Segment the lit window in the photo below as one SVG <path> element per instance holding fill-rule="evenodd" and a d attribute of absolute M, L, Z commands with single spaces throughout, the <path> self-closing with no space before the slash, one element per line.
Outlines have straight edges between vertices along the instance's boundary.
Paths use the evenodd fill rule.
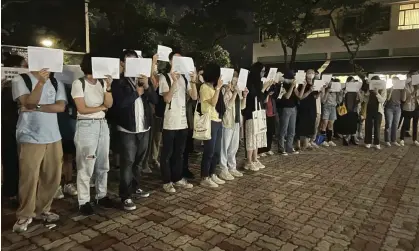
<path fill-rule="evenodd" d="M 410 4 L 400 5 L 399 18 L 399 24 L 398 29 L 401 30 L 419 29 L 419 3 L 415 3 L 417 4 Z"/>
<path fill-rule="evenodd" d="M 329 37 L 330 35 L 330 28 L 326 28 L 324 29 L 317 29 L 312 31 L 307 37 L 308 38 L 312 38 Z"/>

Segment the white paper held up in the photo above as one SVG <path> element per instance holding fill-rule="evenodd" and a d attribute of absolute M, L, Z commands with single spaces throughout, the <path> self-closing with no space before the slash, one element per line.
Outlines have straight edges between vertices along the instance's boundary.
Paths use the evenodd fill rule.
<path fill-rule="evenodd" d="M 283 75 L 285 75 L 281 72 L 277 72 L 275 78 L 275 82 L 278 83 L 283 81 L 284 80 Z"/>
<path fill-rule="evenodd" d="M 404 80 L 393 79 L 392 81 L 393 85 L 393 89 L 396 90 L 401 90 L 405 89 L 406 81 Z"/>
<path fill-rule="evenodd" d="M 273 80 L 275 80 L 275 77 L 278 70 L 278 68 L 270 68 L 267 78 L 268 81 Z"/>
<path fill-rule="evenodd" d="M 151 76 L 152 60 L 153 59 L 147 58 L 126 58 L 125 65 L 125 77 L 138 77 L 142 75 L 149 77 Z"/>
<path fill-rule="evenodd" d="M 63 67 L 63 71 L 60 73 L 55 73 L 54 76 L 56 79 L 65 84 L 72 84 L 75 80 L 80 78 L 84 76 L 84 74 L 79 65 L 64 65 Z"/>
<path fill-rule="evenodd" d="M 378 74 L 369 74 L 368 77 L 369 80 L 371 81 L 373 77 L 377 77 L 375 76 L 380 77 L 380 75 Z"/>
<path fill-rule="evenodd" d="M 346 84 L 346 91 L 349 92 L 359 92 L 359 90 L 360 90 L 362 86 L 362 82 L 349 82 L 347 83 Z"/>
<path fill-rule="evenodd" d="M 224 85 L 230 84 L 228 83 L 231 82 L 233 78 L 234 73 L 234 69 L 230 68 L 221 68 L 220 75 L 221 73 L 221 78 L 222 80 Z"/>
<path fill-rule="evenodd" d="M 369 89 L 372 90 L 382 90 L 386 89 L 386 82 L 383 80 L 370 80 L 369 83 Z"/>
<path fill-rule="evenodd" d="M 182 74 L 189 75 L 190 73 L 195 71 L 195 68 L 194 63 L 192 58 L 188 57 L 175 56 L 173 57 L 172 66 L 172 71 L 175 72 Z"/>
<path fill-rule="evenodd" d="M 417 75 L 412 75 L 412 85 L 419 85 L 419 74 L 415 74 Z"/>
<path fill-rule="evenodd" d="M 40 47 L 34 47 L 28 46 L 28 65 L 30 71 L 39 71 L 46 68 L 50 72 L 62 72 L 63 68 L 63 50 L 59 49 L 55 49 Z"/>
<path fill-rule="evenodd" d="M 110 75 L 113 79 L 119 79 L 120 75 L 120 59 L 115 58 L 93 57 L 92 60 L 92 66 L 93 78 L 98 79 L 102 79 L 107 78 L 106 75 Z"/>
<path fill-rule="evenodd" d="M 21 68 L 5 67 L 1 67 L 1 80 L 11 80 L 16 76 L 24 73 L 28 73 L 30 71 L 26 68 Z"/>
<path fill-rule="evenodd" d="M 314 80 L 313 90 L 316 91 L 320 91 L 322 87 L 326 85 L 326 82 L 323 80 Z"/>
<path fill-rule="evenodd" d="M 326 85 L 327 83 L 328 85 L 329 81 L 330 83 L 333 76 L 332 74 L 322 74 L 322 78 L 321 79 L 325 81 Z"/>
<path fill-rule="evenodd" d="M 240 69 L 237 85 L 239 90 L 242 91 L 244 91 L 247 85 L 247 82 L 249 71 L 245 69 Z"/>
<path fill-rule="evenodd" d="M 295 76 L 295 81 L 296 79 L 297 84 L 303 84 L 306 78 L 306 73 L 304 72 L 298 71 Z"/>
<path fill-rule="evenodd" d="M 138 57 L 142 57 L 142 51 L 140 50 L 135 50 L 136 54 L 137 52 Z"/>
<path fill-rule="evenodd" d="M 169 62 L 169 54 L 173 51 L 172 48 L 160 45 L 158 45 L 157 53 L 158 55 L 158 60 L 161 61 Z"/>
<path fill-rule="evenodd" d="M 331 87 L 330 92 L 340 92 L 342 89 L 342 84 L 339 82 L 331 82 Z"/>

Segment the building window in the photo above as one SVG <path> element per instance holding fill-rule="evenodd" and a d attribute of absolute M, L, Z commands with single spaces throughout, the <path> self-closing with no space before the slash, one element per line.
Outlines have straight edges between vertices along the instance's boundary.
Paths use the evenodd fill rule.
<path fill-rule="evenodd" d="M 311 32 L 307 37 L 308 38 L 314 38 L 329 37 L 330 35 L 330 28 L 325 28 L 323 29 L 316 29 Z"/>
<path fill-rule="evenodd" d="M 398 29 L 401 30 L 419 29 L 419 3 L 411 3 L 413 4 L 408 4 L 400 5 L 399 18 L 399 24 Z"/>

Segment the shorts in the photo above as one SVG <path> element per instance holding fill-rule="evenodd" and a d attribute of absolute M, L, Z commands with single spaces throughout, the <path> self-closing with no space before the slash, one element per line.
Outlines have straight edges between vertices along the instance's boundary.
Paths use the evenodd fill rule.
<path fill-rule="evenodd" d="M 322 110 L 322 120 L 334 121 L 337 120 L 337 116 L 336 105 L 323 105 Z"/>
<path fill-rule="evenodd" d="M 75 145 L 73 140 L 64 140 L 63 138 L 62 143 L 63 153 L 66 154 L 71 154 L 75 156 L 76 152 L 76 150 Z"/>

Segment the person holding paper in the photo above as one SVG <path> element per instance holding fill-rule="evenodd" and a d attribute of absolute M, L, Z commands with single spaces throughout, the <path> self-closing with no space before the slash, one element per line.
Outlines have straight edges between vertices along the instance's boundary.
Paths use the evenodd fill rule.
<path fill-rule="evenodd" d="M 186 113 L 186 106 L 187 94 L 195 101 L 197 98 L 197 91 L 196 87 L 197 75 L 194 71 L 190 73 L 191 82 L 189 84 L 186 77 L 171 70 L 169 75 L 162 74 L 159 78 L 159 87 L 160 93 L 163 97 L 166 104 L 164 112 L 162 137 L 163 145 L 160 163 L 163 183 L 163 189 L 170 194 L 176 192 L 174 186 L 190 189 L 194 186 L 189 183 L 182 177 L 183 165 L 183 155 L 185 148 L 188 131 L 188 127 Z M 173 66 L 173 56 L 181 56 L 176 51 L 169 54 L 170 65 Z"/>
<path fill-rule="evenodd" d="M 384 107 L 383 105 L 386 100 L 387 93 L 385 88 L 380 90 L 374 89 L 364 93 L 364 95 L 361 95 L 361 102 L 365 102 L 366 108 L 365 131 L 365 140 L 364 140 L 366 148 L 371 148 L 371 144 L 373 143 L 374 147 L 379 150 L 381 149 L 380 144 L 380 132 L 382 119 L 384 115 Z M 380 80 L 379 76 L 375 76 L 370 79 L 373 80 Z M 372 142 L 373 134 L 374 132 L 374 142 Z"/>
<path fill-rule="evenodd" d="M 137 58 L 138 56 L 134 50 L 125 50 L 121 56 L 121 68 L 120 70 L 121 76 L 119 80 L 114 80 L 112 84 L 112 90 L 114 101 L 113 108 L 116 114 L 115 121 L 117 127 L 120 144 L 120 156 L 121 160 L 120 173 L 119 195 L 122 203 L 125 210 L 130 211 L 135 210 L 136 206 L 133 200 L 133 194 L 137 194 L 141 197 L 148 197 L 149 193 L 144 191 L 139 187 L 140 181 L 140 174 L 144 164 L 144 160 L 147 159 L 147 154 L 150 138 L 150 130 L 152 123 L 152 112 L 150 104 L 156 105 L 158 101 L 158 97 L 149 78 L 143 75 L 136 77 L 124 77 L 125 67 L 125 60 L 128 58 Z"/>
<path fill-rule="evenodd" d="M 67 101 L 64 85 L 60 82 L 50 79 L 50 74 L 46 68 L 39 71 L 34 71 L 24 75 L 16 76 L 12 81 L 12 89 L 13 99 L 18 102 L 20 109 L 19 118 L 17 123 L 16 138 L 20 149 L 19 158 L 19 207 L 16 212 L 17 220 L 13 227 L 13 232 L 25 232 L 34 218 L 50 222 L 54 222 L 59 220 L 59 215 L 51 212 L 51 205 L 61 179 L 63 152 L 57 117 L 57 113 L 64 112 Z M 25 78 L 29 82 L 25 82 Z"/>
<path fill-rule="evenodd" d="M 105 118 L 105 113 L 113 104 L 112 92 L 111 90 L 112 78 L 108 75 L 105 80 L 97 79 L 93 79 L 92 60 L 92 54 L 85 54 L 80 66 L 85 75 L 84 77 L 73 82 L 71 93 L 77 108 L 77 123 L 74 141 L 76 149 L 77 179 L 77 187 L 79 208 L 82 215 L 90 215 L 94 213 L 90 200 L 90 183 L 93 173 L 95 173 L 96 200 L 98 205 L 107 208 L 113 208 L 113 203 L 107 195 L 107 185 L 109 166 L 109 158 L 110 134 L 108 124 Z"/>
<path fill-rule="evenodd" d="M 405 146 L 404 138 L 406 133 L 410 129 L 408 129 L 412 120 L 412 139 L 415 145 L 419 147 L 419 142 L 417 137 L 418 133 L 419 106 L 419 85 L 412 85 L 412 76 L 418 74 L 419 74 L 417 70 L 411 70 L 407 75 L 406 85 L 403 94 L 403 125 L 400 134 L 400 145 Z"/>
<path fill-rule="evenodd" d="M 400 146 L 396 139 L 397 139 L 397 130 L 401 115 L 401 104 L 403 100 L 403 90 L 399 89 L 390 88 L 388 91 L 387 100 L 385 104 L 384 110 L 385 120 L 385 130 L 384 135 L 385 141 L 387 146 L 395 145 L 396 146 Z M 399 77 L 393 77 L 393 80 L 399 80 Z"/>
<path fill-rule="evenodd" d="M 341 93 L 337 92 L 332 92 L 331 87 L 333 80 L 327 87 L 322 89 L 321 95 L 322 105 L 322 115 L 321 134 L 326 135 L 326 140 L 321 145 L 326 147 L 333 146 L 337 146 L 332 140 L 334 123 L 337 118 L 337 113 L 336 109 L 338 104 L 342 103 L 342 97 Z M 334 82 L 340 82 L 337 78 Z"/>

